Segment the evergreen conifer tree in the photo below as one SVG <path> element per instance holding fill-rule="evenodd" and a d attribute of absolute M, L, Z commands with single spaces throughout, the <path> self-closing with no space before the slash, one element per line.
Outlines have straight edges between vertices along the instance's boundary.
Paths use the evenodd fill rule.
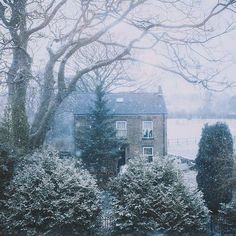
<path fill-rule="evenodd" d="M 205 207 L 201 192 L 191 190 L 185 186 L 180 173 L 167 159 L 155 158 L 153 162 L 149 163 L 142 157 L 138 158 L 133 158 L 129 160 L 126 170 L 111 181 L 110 186 L 110 192 L 114 198 L 113 203 L 113 230 L 116 235 L 159 235 L 160 232 L 165 233 L 173 233 L 173 235 L 204 235 L 203 231 L 205 231 L 208 223 L 208 209 Z"/>
<path fill-rule="evenodd" d="M 232 200 L 233 201 L 229 203 L 231 204 L 224 205 L 226 204 L 222 204 L 221 208 L 219 211 L 219 221 L 221 228 L 222 231 L 226 234 L 232 235 L 236 235 L 236 201 Z"/>
<path fill-rule="evenodd" d="M 233 141 L 232 136 L 228 127 L 226 124 L 218 122 L 214 125 L 206 125 L 203 129 L 201 139 L 199 145 L 199 149 L 196 160 L 196 166 L 198 171 L 197 180 L 198 185 L 199 189 L 203 192 L 206 203 L 209 209 L 214 213 L 218 212 L 220 207 L 220 203 L 228 203 L 232 198 L 232 188 L 228 186 L 224 187 L 224 183 L 232 177 L 233 167 Z"/>
<path fill-rule="evenodd" d="M 95 98 L 94 105 L 91 109 L 90 113 L 88 117 L 88 122 L 85 128 L 79 131 L 77 136 L 78 138 L 78 146 L 81 151 L 81 157 L 85 164 L 89 167 L 93 166 L 95 169 L 94 171 L 97 176 L 99 180 L 105 180 L 117 170 L 113 169 L 118 158 L 120 154 L 120 148 L 122 144 L 121 140 L 116 137 L 116 132 L 109 108 L 107 107 L 106 92 L 101 83 L 101 85 L 96 86 L 95 94 Z"/>
<path fill-rule="evenodd" d="M 1 121 L 0 122 L 0 143 L 3 144 L 7 144 L 8 146 L 12 146 L 12 141 L 13 143 L 12 136 L 12 127 L 11 114 L 9 106 L 6 106 L 4 110 L 4 115 Z"/>
<path fill-rule="evenodd" d="M 99 191 L 95 180 L 81 165 L 81 164 L 73 159 L 63 159 L 59 157 L 58 153 L 48 150 L 31 154 L 21 158 L 15 169 L 13 177 L 4 192 L 4 197 L 1 201 L 0 208 L 0 235 L 29 235 L 33 236 L 40 235 L 80 235 L 82 236 L 89 235 L 97 228 L 97 219 L 100 212 L 99 195 Z"/>

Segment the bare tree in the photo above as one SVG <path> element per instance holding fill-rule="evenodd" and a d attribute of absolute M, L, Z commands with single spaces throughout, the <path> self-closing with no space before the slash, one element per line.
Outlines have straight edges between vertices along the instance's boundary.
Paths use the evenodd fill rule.
<path fill-rule="evenodd" d="M 100 67 L 89 72 L 83 76 L 81 78 L 78 82 L 76 86 L 78 91 L 87 92 L 94 92 L 98 85 L 103 84 L 103 88 L 108 92 L 118 88 L 131 87 L 133 84 L 133 80 L 128 76 L 127 71 L 127 67 L 132 63 L 125 61 L 125 64 L 123 60 L 118 60 L 113 62 L 113 63 L 103 67 Z M 98 44 L 95 44 L 89 47 L 91 48 L 85 50 L 84 52 L 81 50 L 74 55 L 74 59 L 71 64 L 71 69 L 74 73 L 83 64 L 86 68 L 88 65 L 95 64 L 96 62 L 105 58 L 114 57 L 116 54 L 115 48 L 105 48 Z"/>
<path fill-rule="evenodd" d="M 84 92 L 94 92 L 96 87 L 100 84 L 103 84 L 105 90 L 110 92 L 114 90 L 115 89 L 127 87 L 131 87 L 133 84 L 133 80 L 127 75 L 125 70 L 124 70 L 123 66 L 119 61 L 108 66 L 106 66 L 102 68 L 96 69 L 87 74 L 81 78 L 77 85 L 78 90 Z"/>
<path fill-rule="evenodd" d="M 231 30 L 232 26 L 228 25 L 222 32 L 215 31 L 212 21 L 217 15 L 234 11 L 235 0 L 219 0 L 202 14 L 196 14 L 195 9 L 199 8 L 199 3 L 191 0 L 184 1 L 180 0 L 103 0 L 99 1 L 91 0 L 2 0 L 0 4 L 0 44 L 1 50 L 4 55 L 0 68 L 1 72 L 6 74 L 12 116 L 14 143 L 17 147 L 39 147 L 43 143 L 51 118 L 62 101 L 75 89 L 78 82 L 86 75 L 92 71 L 96 74 L 99 68 L 110 65 L 115 62 L 128 60 L 141 61 L 135 57 L 143 50 L 152 50 L 159 55 L 160 61 L 152 64 L 161 69 L 177 74 L 191 83 L 201 83 L 205 88 L 217 72 L 206 75 L 202 78 L 196 70 L 198 63 L 195 56 L 201 52 L 194 45 L 199 45 L 203 47 L 212 39 Z M 26 111 L 26 95 L 30 80 L 35 78 L 33 70 L 37 56 L 34 47 L 40 40 L 47 44 L 47 51 L 48 55 L 45 62 L 42 86 L 40 103 L 32 125 L 29 127 Z M 86 55 L 86 50 L 95 44 L 99 44 L 104 52 L 108 52 L 111 48 L 115 49 L 112 54 L 106 53 L 100 59 L 89 64 L 80 63 L 78 57 L 76 73 L 72 73 L 70 66 L 76 55 Z M 130 27 L 130 36 L 120 40 L 117 36 L 117 28 L 122 25 Z M 190 67 L 186 59 L 187 55 L 193 66 L 193 71 Z M 198 55 L 202 58 L 209 60 L 205 55 Z M 185 55 L 181 54 L 184 47 Z M 175 19 L 170 19 L 172 14 Z"/>

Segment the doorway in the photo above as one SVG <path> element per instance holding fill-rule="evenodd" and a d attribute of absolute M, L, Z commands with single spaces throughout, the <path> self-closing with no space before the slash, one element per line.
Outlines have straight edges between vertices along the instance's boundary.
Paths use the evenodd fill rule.
<path fill-rule="evenodd" d="M 123 145 L 120 149 L 120 156 L 118 160 L 117 168 L 117 172 L 119 173 L 123 165 L 124 166 L 126 163 L 128 149 L 128 145 Z"/>

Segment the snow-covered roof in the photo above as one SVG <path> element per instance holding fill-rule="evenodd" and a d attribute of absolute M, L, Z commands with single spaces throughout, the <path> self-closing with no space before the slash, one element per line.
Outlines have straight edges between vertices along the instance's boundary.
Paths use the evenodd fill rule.
<path fill-rule="evenodd" d="M 142 115 L 147 114 L 152 115 L 159 114 L 166 114 L 167 110 L 163 96 L 161 93 L 109 93 L 105 96 L 108 102 L 108 106 L 112 114 L 117 115 Z M 72 112 L 77 115 L 85 115 L 89 113 L 95 99 L 95 93 L 82 93 L 75 91 L 67 98 L 63 102 L 60 107 L 63 111 Z"/>

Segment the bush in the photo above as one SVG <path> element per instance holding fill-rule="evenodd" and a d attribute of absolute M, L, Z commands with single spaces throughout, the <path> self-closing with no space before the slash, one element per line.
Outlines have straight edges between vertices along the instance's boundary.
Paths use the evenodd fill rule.
<path fill-rule="evenodd" d="M 11 115 L 10 109 L 9 105 L 7 105 L 4 110 L 4 114 L 0 121 L 0 143 L 10 146 L 14 145 L 13 144 L 12 126 Z"/>
<path fill-rule="evenodd" d="M 147 163 L 142 159 L 135 159 L 129 162 L 127 169 L 124 173 L 115 178 L 111 184 L 111 190 L 115 198 L 114 205 L 114 232 L 118 234 L 138 233 L 142 234 L 143 233 L 158 231 L 167 232 L 183 233 L 204 231 L 208 221 L 208 211 L 203 202 L 200 191 L 192 192 L 183 184 L 180 174 L 169 162 L 158 159 L 151 163 Z"/>
<path fill-rule="evenodd" d="M 5 187 L 7 186 L 13 175 L 14 165 L 15 160 L 13 151 L 8 147 L 5 145 L 0 144 L 0 199 L 2 199 L 4 194 Z"/>
<path fill-rule="evenodd" d="M 233 169 L 233 141 L 232 136 L 229 129 L 227 125 L 223 123 L 217 123 L 214 125 L 206 125 L 203 129 L 201 139 L 199 145 L 199 149 L 196 160 L 196 166 L 198 171 L 197 180 L 198 185 L 199 189 L 203 192 L 206 203 L 209 209 L 214 213 L 218 211 L 221 203 L 228 203 L 232 198 L 232 187 L 225 185 L 232 177 Z"/>
<path fill-rule="evenodd" d="M 222 204 L 219 212 L 219 216 L 221 229 L 224 233 L 227 233 L 236 235 L 236 202 L 234 201 L 227 205 L 223 204 Z"/>
<path fill-rule="evenodd" d="M 98 191 L 95 180 L 90 175 L 90 174 L 74 161 L 69 159 L 65 160 L 59 158 L 57 154 L 49 151 L 37 152 L 30 156 L 26 156 L 16 168 L 16 173 L 9 186 L 6 193 L 7 200 L 4 201 L 4 210 L 0 216 L 1 223 L 4 235 L 39 235 L 45 233 L 45 235 L 51 235 L 53 232 L 56 235 L 63 235 L 67 234 L 74 235 L 77 231 L 79 235 L 86 234 L 92 230 L 95 226 L 96 220 L 100 210 L 98 202 Z"/>

